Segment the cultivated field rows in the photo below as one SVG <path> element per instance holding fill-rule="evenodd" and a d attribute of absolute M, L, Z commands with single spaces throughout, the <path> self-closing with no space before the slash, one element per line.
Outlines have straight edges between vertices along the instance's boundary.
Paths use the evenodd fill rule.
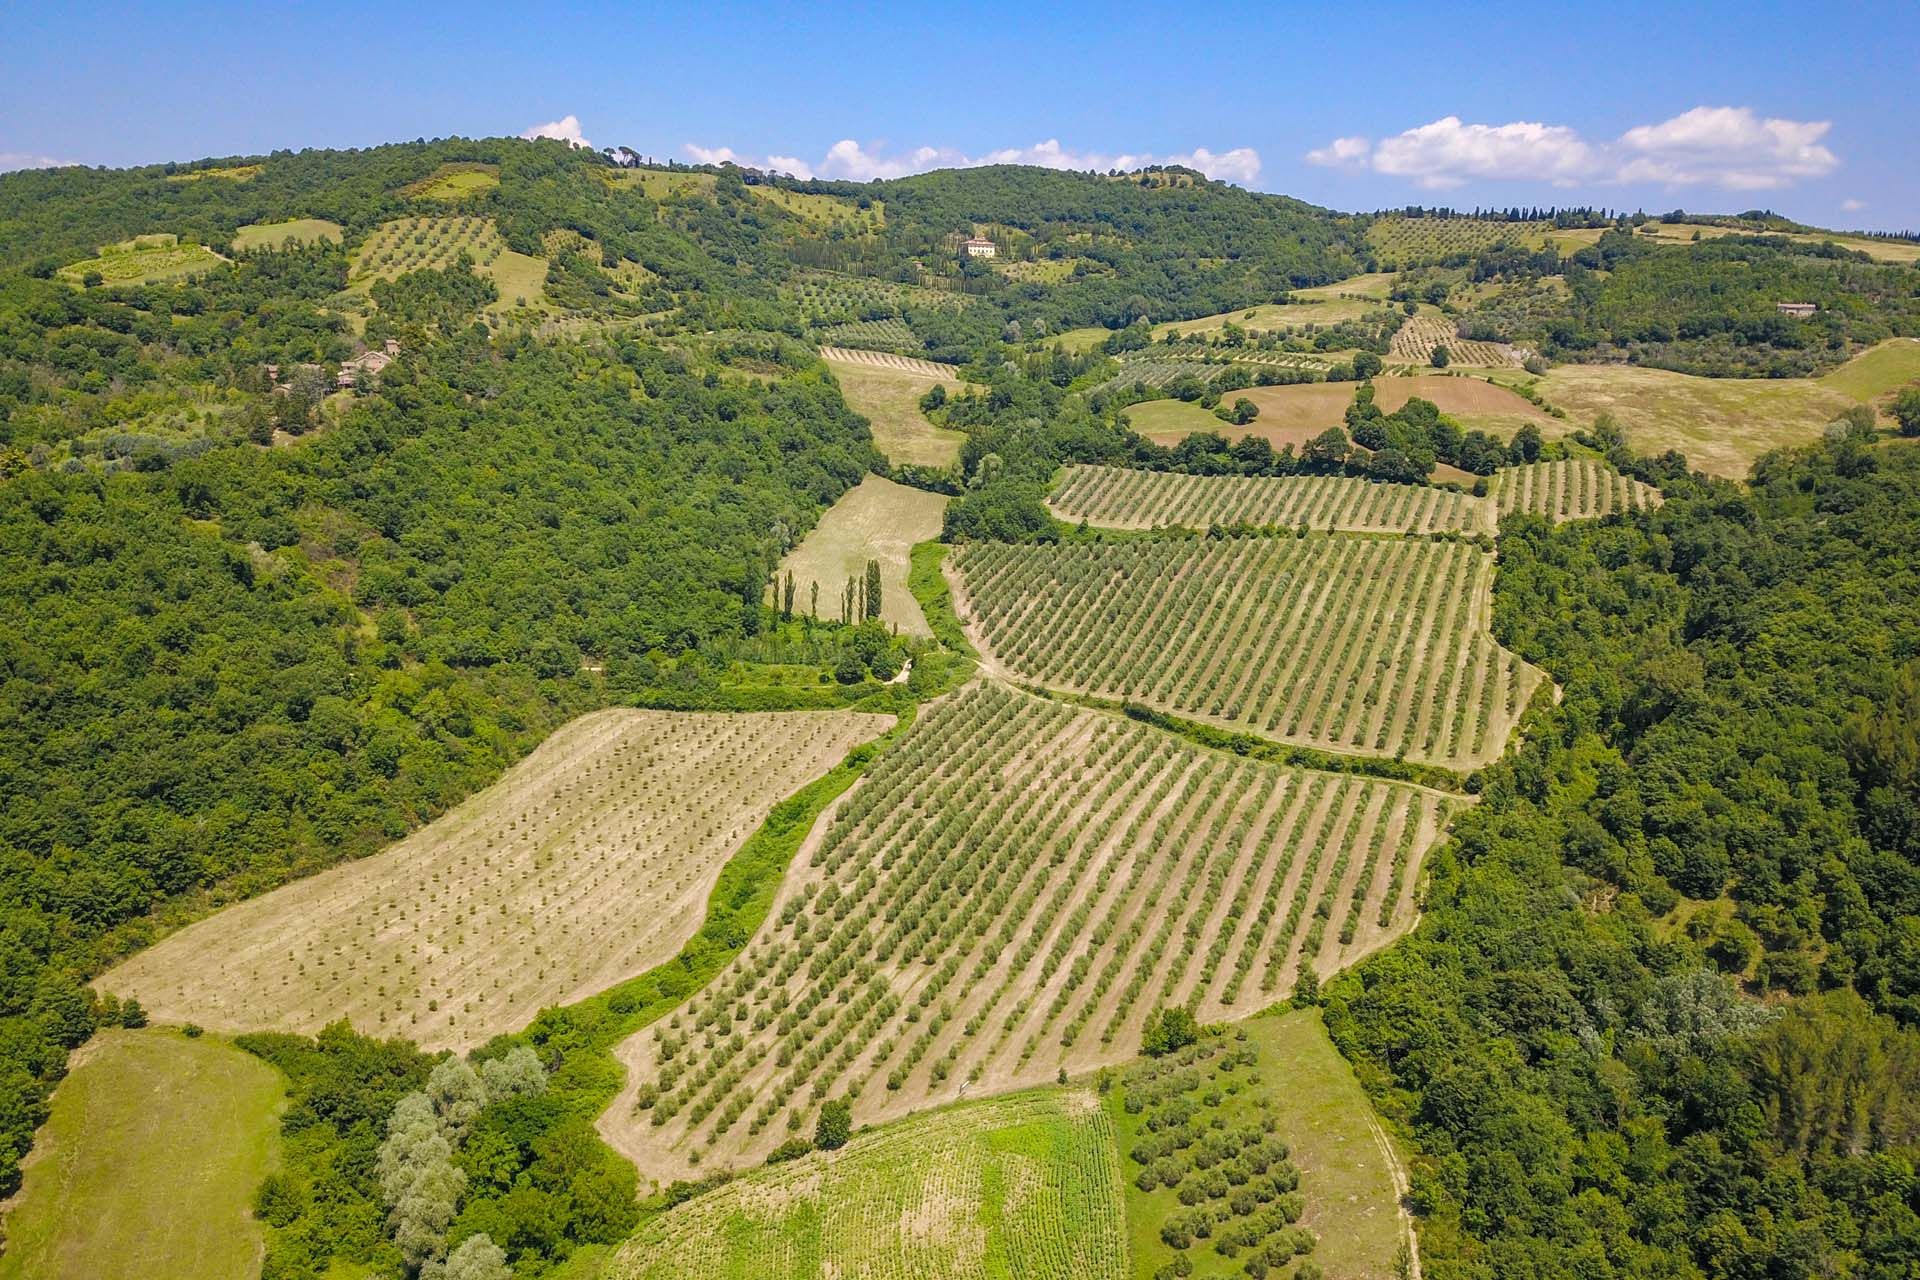
<path fill-rule="evenodd" d="M 1475 769 L 1500 755 L 1543 674 L 1497 644 L 1489 633 L 1493 556 L 1472 544 L 1312 536 L 1302 538 L 1146 539 L 1117 543 L 1054 545 L 969 544 L 950 557 L 958 606 L 990 668 L 1045 686 L 1134 702 L 1262 736 L 1343 753 L 1390 755 L 1460 769 Z"/>
<path fill-rule="evenodd" d="M 135 955 L 99 980 L 101 989 L 138 998 L 156 1019 L 234 1031 L 273 1029 L 310 1033 L 341 1017 L 369 1034 L 404 1035 L 430 1049 L 464 1048 L 526 1025 L 541 1008 L 590 995 L 669 959 L 699 926 L 720 868 L 777 803 L 891 725 L 892 717 L 849 712 L 714 714 L 615 709 L 583 716 L 560 729 L 498 783 L 386 851 L 237 903 Z"/>
<path fill-rule="evenodd" d="M 1494 532 L 1492 508 L 1486 501 L 1462 492 L 1423 485 L 1386 484 L 1349 476 L 1202 476 L 1106 466 L 1069 466 L 1048 504 L 1061 519 L 1133 530 L 1175 525 L 1202 530 L 1214 524 L 1306 527 L 1321 531 L 1418 534 Z"/>
<path fill-rule="evenodd" d="M 1660 505 L 1661 495 L 1654 487 L 1615 471 L 1602 460 L 1585 458 L 1531 463 L 1497 471 L 1490 492 L 1501 516 L 1518 511 L 1559 521 L 1603 516 L 1616 511 L 1631 511 Z"/>
<path fill-rule="evenodd" d="M 946 1110 L 855 1137 L 845 1148 L 755 1170 L 648 1223 L 609 1262 L 607 1280 L 716 1280 L 749 1274 L 767 1276 L 846 1275 L 882 1280 L 976 1280 L 1013 1275 L 1039 1280 L 1123 1280 L 1129 1274 L 1119 1159 L 1111 1124 L 1089 1092 L 1023 1094 Z"/>
<path fill-rule="evenodd" d="M 651 1178 L 758 1162 L 777 1144 L 811 1128 L 822 1099 L 851 1096 L 856 1124 L 876 1123 L 967 1095 L 1034 1085 L 1134 1056 L 1145 1016 L 1156 1006 L 1190 1002 L 1203 1021 L 1254 1013 L 1287 993 L 1303 964 L 1324 976 L 1384 944 L 1411 922 L 1418 864 L 1445 824 L 1448 800 L 1438 792 L 1362 777 L 1290 769 L 1209 751 L 1130 720 L 1030 696 L 988 679 L 930 708 L 809 840 L 771 916 L 743 954 L 685 1008 L 621 1045 L 630 1083 L 599 1121 L 604 1136 Z"/>
<path fill-rule="evenodd" d="M 1390 350 L 1393 356 L 1423 366 L 1429 363 L 1436 347 L 1447 347 L 1452 364 L 1477 367 L 1499 368 L 1520 366 L 1523 360 L 1514 348 L 1504 343 L 1460 338 L 1452 323 L 1437 317 L 1421 315 L 1407 318 L 1391 339 Z"/>
<path fill-rule="evenodd" d="M 934 362 L 887 352 L 852 349 L 825 345 L 820 348 L 821 357 L 829 360 L 899 371 L 937 379 L 946 379 L 954 376 L 955 370 L 950 366 L 944 366 Z"/>

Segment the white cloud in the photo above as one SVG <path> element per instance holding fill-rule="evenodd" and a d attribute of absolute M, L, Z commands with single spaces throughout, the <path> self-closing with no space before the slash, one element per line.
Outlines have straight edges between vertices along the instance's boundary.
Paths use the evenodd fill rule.
<path fill-rule="evenodd" d="M 817 177 L 861 181 L 889 179 L 939 168 L 963 168 L 997 164 L 1025 164 L 1065 170 L 1131 170 L 1154 164 L 1187 166 L 1221 181 L 1251 184 L 1260 173 L 1261 161 L 1257 151 L 1243 146 L 1216 153 L 1203 147 L 1184 153 L 1159 156 L 1147 153 L 1104 153 L 1069 149 L 1053 138 L 1024 147 L 1002 148 L 976 155 L 949 148 L 926 146 L 891 152 L 879 144 L 864 144 L 852 138 L 835 142 L 818 162 L 812 163 L 790 156 L 745 157 L 727 146 L 710 147 L 693 143 L 685 144 L 684 153 L 697 163 L 732 164 L 787 173 L 802 178 Z"/>
<path fill-rule="evenodd" d="M 19 170 L 63 167 L 77 163 L 47 156 L 21 152 L 0 152 L 0 172 Z"/>
<path fill-rule="evenodd" d="M 1355 135 L 1337 138 L 1326 147 L 1311 150 L 1305 155 L 1309 163 L 1329 167 L 1363 169 L 1368 166 L 1372 150 L 1370 141 L 1364 136 Z"/>
<path fill-rule="evenodd" d="M 1677 187 L 1712 186 L 1730 190 L 1768 190 L 1831 173 L 1840 160 L 1822 143 L 1831 122 L 1762 118 L 1746 107 L 1698 107 L 1661 122 L 1632 128 L 1613 141 L 1590 141 L 1568 126 L 1525 121 L 1496 125 L 1466 123 L 1452 115 L 1372 144 L 1362 136 L 1343 137 L 1305 154 L 1309 162 L 1320 166 L 1371 171 L 1408 180 L 1425 189 L 1445 189 L 1476 180 L 1545 182 L 1555 186 L 1632 183 Z"/>
<path fill-rule="evenodd" d="M 525 139 L 544 138 L 562 140 L 577 148 L 591 148 L 591 142 L 582 136 L 580 121 L 576 115 L 570 113 L 559 120 L 531 126 L 519 135 Z"/>
<path fill-rule="evenodd" d="M 1867 208 L 1867 203 L 1856 198 L 1847 198 L 1841 202 L 1840 208 L 1846 212 L 1860 212 Z"/>

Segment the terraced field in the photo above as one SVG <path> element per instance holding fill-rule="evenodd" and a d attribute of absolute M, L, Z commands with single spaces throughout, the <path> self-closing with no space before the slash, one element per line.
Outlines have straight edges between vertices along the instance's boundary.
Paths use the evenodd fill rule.
<path fill-rule="evenodd" d="M 1390 355 L 1418 366 L 1428 365 L 1437 346 L 1446 346 L 1453 365 L 1493 368 L 1519 367 L 1522 361 L 1515 349 L 1503 343 L 1462 339 L 1450 321 L 1432 315 L 1420 315 L 1407 318 L 1390 341 Z"/>
<path fill-rule="evenodd" d="M 1202 530 L 1214 524 L 1305 527 L 1322 531 L 1384 533 L 1493 532 L 1492 513 L 1485 501 L 1457 491 L 1417 485 L 1389 485 L 1347 476 L 1248 477 L 1204 476 L 1100 466 L 1069 466 L 1048 504 L 1060 518 L 1111 528 L 1142 529 L 1175 525 Z"/>
<path fill-rule="evenodd" d="M 958 1106 L 859 1136 L 842 1149 L 758 1169 L 647 1224 L 608 1262 L 604 1280 L 722 1280 L 749 1275 L 764 1280 L 808 1280 L 822 1276 L 865 1277 L 875 1280 L 979 1280 L 1010 1275 L 1040 1280 L 1125 1280 L 1129 1273 L 1119 1163 L 1111 1124 L 1088 1091 L 1049 1090 Z"/>
<path fill-rule="evenodd" d="M 1119 716 L 1071 707 L 984 680 L 928 710 L 809 841 L 766 924 L 738 959 L 684 1009 L 621 1045 L 629 1084 L 599 1121 L 604 1136 L 651 1178 L 754 1162 L 795 1132 L 809 1133 L 824 1098 L 852 1097 L 856 1123 L 875 1123 L 975 1092 L 1001 1092 L 1124 1060 L 1136 1052 L 1143 1020 L 1155 1006 L 1190 1001 L 1204 1020 L 1252 1013 L 1287 993 L 1303 962 L 1325 975 L 1382 945 L 1411 922 L 1418 865 L 1446 821 L 1446 797 L 1411 785 L 1292 769 L 1210 751 Z"/>
<path fill-rule="evenodd" d="M 1155 708 L 1282 741 L 1345 753 L 1403 756 L 1419 762 L 1470 770 L 1498 757 L 1543 674 L 1498 645 L 1487 631 L 1494 557 L 1470 544 L 1315 536 L 1303 538 L 1145 539 L 1120 543 L 1053 545 L 968 544 L 947 558 L 956 575 L 956 603 L 988 665 L 1048 687 L 1143 703 Z"/>
<path fill-rule="evenodd" d="M 1584 458 L 1535 463 L 1496 471 L 1489 490 L 1501 517 L 1517 510 L 1559 521 L 1597 517 L 1617 511 L 1630 511 L 1659 505 L 1661 498 L 1658 489 L 1621 474 L 1598 459 Z"/>
<path fill-rule="evenodd" d="M 928 378 L 944 380 L 954 377 L 954 368 L 918 358 L 884 352 L 860 350 L 825 345 L 820 348 L 820 355 L 827 360 L 902 372 Z"/>
<path fill-rule="evenodd" d="M 140 999 L 156 1020 L 196 1023 L 222 1031 L 283 1030 L 310 1033 L 342 1017 L 366 1033 L 404 1034 L 427 1048 L 465 1048 L 527 1024 L 542 1007 L 585 997 L 669 959 L 697 928 L 722 865 L 780 801 L 891 724 L 891 717 L 845 712 L 704 714 L 615 709 L 580 717 L 557 732 L 495 785 L 377 856 L 347 864 L 233 905 L 141 952 L 98 980 L 101 989 Z"/>

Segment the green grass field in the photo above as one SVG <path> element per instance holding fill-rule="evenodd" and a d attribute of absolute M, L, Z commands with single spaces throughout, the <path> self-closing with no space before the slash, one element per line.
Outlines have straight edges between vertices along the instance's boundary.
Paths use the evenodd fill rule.
<path fill-rule="evenodd" d="M 172 234 L 161 233 L 139 236 L 119 244 L 103 247 L 99 256 L 62 267 L 57 274 L 73 284 L 83 284 L 90 274 L 99 274 L 103 285 L 131 285 L 190 276 L 216 268 L 226 261 L 219 254 L 199 244 L 182 243 Z"/>
<path fill-rule="evenodd" d="M 876 200 L 864 210 L 852 199 L 824 194 L 800 192 L 774 186 L 756 185 L 748 188 L 753 194 L 783 209 L 811 225 L 826 228 L 842 226 L 851 231 L 879 230 L 885 222 L 883 205 Z"/>
<path fill-rule="evenodd" d="M 1120 1280 L 1128 1274 L 1118 1157 L 1109 1120 L 1089 1091 L 1048 1089 L 948 1108 L 857 1135 L 843 1148 L 757 1169 L 642 1226 L 600 1271 L 607 1280 L 780 1280 L 836 1276 L 896 1280 Z"/>
<path fill-rule="evenodd" d="M 596 170 L 608 184 L 618 189 L 637 190 L 649 199 L 658 201 L 674 196 L 698 196 L 710 193 L 715 185 L 715 176 L 707 173 L 646 169 Z"/>
<path fill-rule="evenodd" d="M 339 243 L 342 238 L 342 229 L 339 224 L 323 219 L 304 218 L 271 223 L 250 224 L 237 229 L 232 246 L 237 253 L 267 248 L 281 248 L 291 244 Z"/>
<path fill-rule="evenodd" d="M 1870 403 L 1920 379 L 1920 339 L 1893 338 L 1876 345 L 1817 380 L 1820 385 L 1866 403 Z"/>
<path fill-rule="evenodd" d="M 1245 1030 L 1246 1041 L 1227 1041 L 1231 1048 L 1253 1047 L 1257 1063 L 1221 1071 L 1195 1071 L 1196 1085 L 1182 1095 L 1197 1109 L 1196 1126 L 1242 1128 L 1273 1124 L 1272 1135 L 1288 1146 L 1288 1162 L 1298 1169 L 1304 1210 L 1297 1222 L 1316 1237 L 1310 1256 L 1328 1276 L 1340 1280 L 1393 1280 L 1408 1221 L 1401 1214 L 1391 1158 L 1398 1160 L 1353 1072 L 1328 1039 L 1317 1009 L 1251 1018 L 1228 1035 Z M 1142 1190 L 1138 1179 L 1145 1165 L 1133 1155 L 1150 1136 L 1151 1106 L 1131 1114 L 1126 1100 L 1131 1086 L 1125 1077 L 1104 1097 L 1122 1153 L 1129 1246 L 1135 1280 L 1149 1280 L 1183 1254 L 1197 1279 L 1243 1277 L 1246 1254 L 1226 1259 L 1207 1241 L 1197 1240 L 1185 1250 L 1176 1250 L 1162 1239 L 1161 1226 L 1186 1210 L 1175 1187 Z M 1291 1274 L 1275 1267 L 1274 1276 Z"/>
<path fill-rule="evenodd" d="M 277 1162 L 278 1122 L 284 1085 L 278 1073 L 258 1059 L 210 1035 L 192 1040 L 170 1030 L 104 1031 L 76 1055 L 73 1069 L 54 1094 L 51 1118 L 40 1132 L 18 1201 L 6 1221 L 7 1248 L 0 1260 L 0 1280 L 221 1280 L 257 1275 L 262 1236 L 250 1210 L 252 1191 Z"/>
<path fill-rule="evenodd" d="M 403 188 L 403 194 L 415 200 L 461 200 L 499 187 L 499 170 L 497 165 L 474 163 L 445 164 L 428 177 Z"/>

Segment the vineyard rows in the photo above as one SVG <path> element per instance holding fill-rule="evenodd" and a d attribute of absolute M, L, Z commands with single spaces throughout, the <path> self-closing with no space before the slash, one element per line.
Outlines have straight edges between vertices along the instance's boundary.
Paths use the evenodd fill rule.
<path fill-rule="evenodd" d="M 430 1049 L 469 1046 L 526 1025 L 540 1009 L 600 991 L 668 959 L 696 930 L 721 867 L 776 803 L 890 725 L 890 717 L 847 712 L 717 714 L 608 709 L 568 723 L 493 786 L 380 854 L 337 867 L 233 905 L 138 953 L 102 979 L 103 988 L 141 1001 L 157 1019 L 235 1031 L 271 1029 L 311 1033 L 342 1017 L 366 1033 L 406 1036 Z"/>
<path fill-rule="evenodd" d="M 1131 1057 L 1154 1007 L 1190 1002 L 1203 1020 L 1252 1013 L 1286 994 L 1303 959 L 1323 976 L 1383 944 L 1411 920 L 1418 865 L 1447 817 L 1440 793 L 1365 777 L 1297 770 L 1209 751 L 1127 719 L 1041 699 L 986 680 L 929 709 L 813 837 L 767 923 L 740 957 L 684 1009 L 620 1046 L 630 1084 L 600 1120 L 603 1134 L 650 1177 L 749 1163 L 811 1126 L 823 1099 L 850 1097 L 856 1123 L 876 1123 L 961 1096 L 1029 1086 Z"/>
<path fill-rule="evenodd" d="M 1456 768 L 1473 769 L 1499 756 L 1542 675 L 1488 635 L 1493 557 L 1470 543 L 1316 537 L 1139 540 L 1120 543 L 1052 545 L 967 544 L 952 555 L 977 642 L 994 662 L 1022 678 L 1061 689 L 1123 699 L 1281 740 L 1339 752 L 1390 755 Z"/>
<path fill-rule="evenodd" d="M 1598 459 L 1582 458 L 1528 464 L 1497 471 L 1491 491 L 1501 517 L 1517 510 L 1557 521 L 1603 516 L 1616 511 L 1629 511 L 1657 506 L 1662 499 L 1657 488 L 1623 475 Z"/>
<path fill-rule="evenodd" d="M 892 353 L 842 348 L 828 345 L 820 347 L 820 354 L 825 359 L 899 371 L 943 380 L 955 376 L 956 370 L 952 366 Z"/>
<path fill-rule="evenodd" d="M 1393 356 L 1420 366 L 1428 366 L 1436 346 L 1447 347 L 1452 364 L 1477 367 L 1518 367 L 1522 361 L 1513 348 L 1501 343 L 1460 338 L 1452 322 L 1425 315 L 1407 318 L 1391 339 L 1390 349 Z"/>
<path fill-rule="evenodd" d="M 723 1280 L 730 1277 L 860 1277 L 875 1280 L 983 1280 L 996 1275 L 1042 1280 L 1125 1280 L 1129 1272 L 1120 1168 L 1111 1123 L 1087 1091 L 1021 1094 L 945 1110 L 855 1137 L 846 1147 L 755 1170 L 652 1221 L 620 1249 L 606 1271 L 608 1280 Z"/>
<path fill-rule="evenodd" d="M 1334 476 L 1251 477 L 1203 476 L 1099 466 L 1069 466 L 1049 505 L 1062 519 L 1118 528 L 1141 529 L 1174 525 L 1203 530 L 1212 525 L 1302 526 L 1321 531 L 1396 533 L 1493 532 L 1490 505 L 1463 492 L 1420 485 L 1383 484 L 1356 477 Z"/>

